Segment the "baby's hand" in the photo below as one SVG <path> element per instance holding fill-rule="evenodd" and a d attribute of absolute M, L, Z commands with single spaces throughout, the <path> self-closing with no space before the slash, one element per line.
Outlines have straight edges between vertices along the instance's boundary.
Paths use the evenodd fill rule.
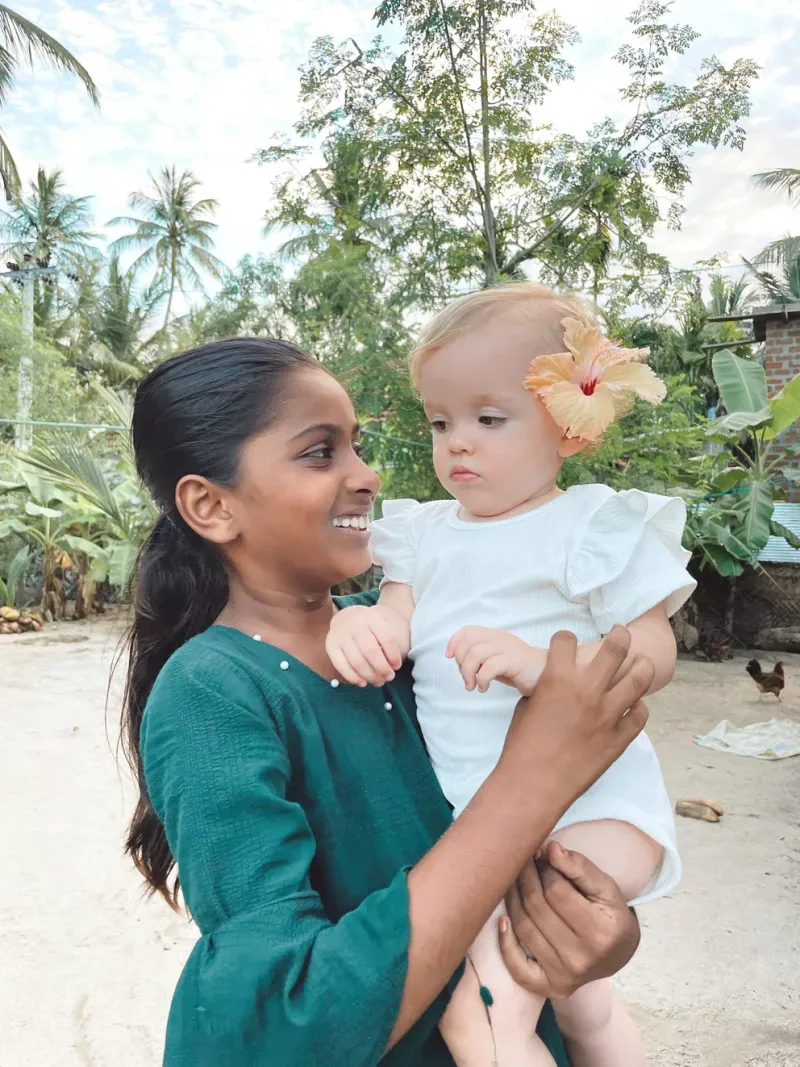
<path fill-rule="evenodd" d="M 508 631 L 474 626 L 467 626 L 458 631 L 449 641 L 445 656 L 456 660 L 468 691 L 487 692 L 490 682 L 497 680 L 514 687 L 524 696 L 530 696 L 538 681 L 546 661 L 546 650 L 534 648 Z"/>
<path fill-rule="evenodd" d="M 326 649 L 332 664 L 345 681 L 363 687 L 369 684 L 380 686 L 392 680 L 408 654 L 410 643 L 410 626 L 397 611 L 378 605 L 372 607 L 353 606 L 342 609 L 334 616 L 326 642 Z"/>

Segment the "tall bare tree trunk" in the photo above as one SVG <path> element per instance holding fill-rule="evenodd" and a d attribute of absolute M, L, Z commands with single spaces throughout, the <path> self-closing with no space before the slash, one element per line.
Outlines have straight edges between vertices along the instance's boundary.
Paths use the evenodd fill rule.
<path fill-rule="evenodd" d="M 479 27 L 478 32 L 482 139 L 483 161 L 483 210 L 487 252 L 485 275 L 486 285 L 489 286 L 496 283 L 499 277 L 499 270 L 497 258 L 496 233 L 491 194 L 491 146 L 489 116 L 489 87 L 486 14 L 484 0 L 479 0 Z"/>

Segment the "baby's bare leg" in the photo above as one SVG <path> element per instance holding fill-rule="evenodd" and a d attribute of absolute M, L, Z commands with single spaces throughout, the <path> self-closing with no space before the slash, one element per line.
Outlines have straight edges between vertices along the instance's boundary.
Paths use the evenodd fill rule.
<path fill-rule="evenodd" d="M 536 1028 L 544 1000 L 526 991 L 515 982 L 507 971 L 499 948 L 498 920 L 506 911 L 501 904 L 473 943 L 464 974 L 440 1023 L 440 1029 L 457 1067 L 555 1067 L 553 1058 L 536 1033 Z M 481 985 L 490 992 L 492 1003 L 487 1006 L 481 996 Z"/>
<path fill-rule="evenodd" d="M 558 1022 L 568 1046 L 572 1067 L 646 1067 L 646 1053 L 639 1034 L 624 1007 L 615 999 L 610 980 L 603 980 L 585 986 L 565 1000 L 553 1002 Z M 631 824 L 613 820 L 598 820 L 563 828 L 552 836 L 566 848 L 583 853 L 616 881 L 626 898 L 630 900 L 640 895 L 654 876 L 663 859 L 662 847 Z"/>

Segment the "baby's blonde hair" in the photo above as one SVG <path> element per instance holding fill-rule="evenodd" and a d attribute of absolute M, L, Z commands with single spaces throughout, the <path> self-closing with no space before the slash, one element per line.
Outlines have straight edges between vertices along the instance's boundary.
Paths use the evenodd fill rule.
<path fill-rule="evenodd" d="M 408 358 L 410 376 L 414 387 L 418 388 L 420 367 L 427 357 L 489 318 L 505 313 L 530 313 L 536 320 L 554 352 L 563 350 L 563 328 L 560 321 L 566 317 L 575 318 L 588 325 L 597 326 L 596 316 L 579 297 L 569 294 L 561 294 L 543 285 L 532 282 L 511 282 L 467 294 L 448 304 L 428 323 Z"/>

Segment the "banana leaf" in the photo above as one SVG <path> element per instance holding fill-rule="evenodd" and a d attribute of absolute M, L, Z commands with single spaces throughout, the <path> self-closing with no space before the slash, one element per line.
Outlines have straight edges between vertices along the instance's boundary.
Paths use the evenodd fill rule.
<path fill-rule="evenodd" d="M 729 414 L 740 413 L 759 414 L 769 407 L 766 377 L 763 367 L 757 362 L 740 358 L 727 348 L 715 353 L 712 362 L 712 371 L 723 403 Z"/>
<path fill-rule="evenodd" d="M 800 418 L 800 373 L 784 385 L 780 392 L 769 401 L 772 412 L 772 420 L 764 434 L 764 439 L 769 440 L 790 426 Z"/>

